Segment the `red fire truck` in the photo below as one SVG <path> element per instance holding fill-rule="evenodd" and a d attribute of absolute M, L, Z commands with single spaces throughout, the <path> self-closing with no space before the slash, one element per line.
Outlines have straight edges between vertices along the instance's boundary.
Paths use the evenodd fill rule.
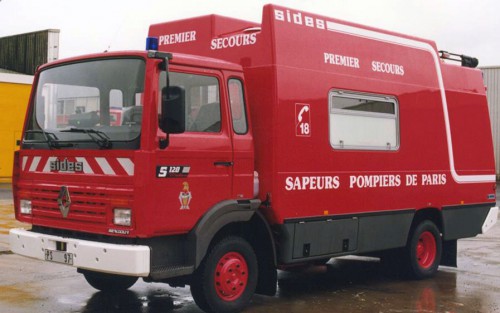
<path fill-rule="evenodd" d="M 163 282 L 175 286 L 190 285 L 194 300 L 206 312 L 231 312 L 243 309 L 254 293 L 274 295 L 278 270 L 346 255 L 372 255 L 401 265 L 401 270 L 418 279 L 435 275 L 439 265 L 456 266 L 457 240 L 486 232 L 497 220 L 494 159 L 485 87 L 475 58 L 438 51 L 435 42 L 272 5 L 263 8 L 262 24 L 211 15 L 150 26 L 148 48 L 145 52 L 111 52 L 62 60 L 42 66 L 37 72 L 24 127 L 20 151 L 16 152 L 13 182 L 16 219 L 33 225 L 30 230 L 14 229 L 10 232 L 11 250 L 20 255 L 75 266 L 92 286 L 105 292 L 128 289 L 140 278 L 147 282 Z M 57 124 L 58 109 L 70 101 L 85 103 L 86 113 L 72 114 L 69 124 Z M 118 124 L 112 118 L 113 106 L 123 108 Z M 457 59 L 459 64 L 444 59 Z"/>

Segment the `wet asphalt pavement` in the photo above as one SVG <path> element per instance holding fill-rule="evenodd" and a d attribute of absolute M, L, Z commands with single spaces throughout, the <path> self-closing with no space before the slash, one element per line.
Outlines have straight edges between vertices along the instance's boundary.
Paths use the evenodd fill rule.
<path fill-rule="evenodd" d="M 327 265 L 312 267 L 302 272 L 280 272 L 278 293 L 275 297 L 255 296 L 245 312 L 281 312 L 290 313 L 307 312 L 324 313 L 329 312 L 404 313 L 408 312 L 427 313 L 440 312 L 444 313 L 473 312 L 487 313 L 500 312 L 500 223 L 488 233 L 474 238 L 459 241 L 458 269 L 442 267 L 435 278 L 421 281 L 407 281 L 394 276 L 375 259 L 365 258 L 348 258 L 332 259 Z M 0 185 L 0 312 L 12 313 L 51 312 L 83 312 L 87 313 L 108 312 L 128 312 L 133 313 L 200 312 L 190 295 L 189 288 L 172 288 L 164 284 L 149 284 L 139 281 L 127 292 L 111 295 L 95 291 L 74 268 L 32 260 L 12 254 L 9 250 L 7 236 L 9 228 L 26 226 L 14 221 L 11 192 L 9 185 Z"/>

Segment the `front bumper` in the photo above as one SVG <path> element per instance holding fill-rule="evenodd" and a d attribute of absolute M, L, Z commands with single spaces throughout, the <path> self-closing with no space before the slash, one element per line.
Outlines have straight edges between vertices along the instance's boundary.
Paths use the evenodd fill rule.
<path fill-rule="evenodd" d="M 67 253 L 73 254 L 73 262 L 72 266 L 79 268 L 100 272 L 121 275 L 143 277 L 147 277 L 150 273 L 150 250 L 149 246 L 133 245 L 111 244 L 42 234 L 21 229 L 11 229 L 9 235 L 10 246 L 13 253 L 41 260 L 45 260 L 46 250 L 55 251 L 58 243 L 65 243 Z"/>

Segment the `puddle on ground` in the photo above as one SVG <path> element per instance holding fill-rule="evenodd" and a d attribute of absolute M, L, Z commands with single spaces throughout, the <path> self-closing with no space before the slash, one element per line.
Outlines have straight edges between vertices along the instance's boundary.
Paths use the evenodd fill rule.
<path fill-rule="evenodd" d="M 38 301 L 41 299 L 36 295 L 40 293 L 39 291 L 35 291 L 33 287 L 31 287 L 27 284 L 23 284 L 21 289 L 15 286 L 0 286 L 0 303 L 7 303 L 11 305 L 22 306 L 26 305 L 30 305 L 34 302 Z"/>

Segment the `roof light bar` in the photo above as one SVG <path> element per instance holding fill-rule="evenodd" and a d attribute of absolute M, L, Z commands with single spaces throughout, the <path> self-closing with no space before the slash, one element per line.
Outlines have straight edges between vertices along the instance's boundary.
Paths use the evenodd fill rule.
<path fill-rule="evenodd" d="M 147 37 L 146 42 L 146 49 L 147 51 L 154 50 L 154 51 L 158 50 L 159 42 L 157 37 Z"/>

